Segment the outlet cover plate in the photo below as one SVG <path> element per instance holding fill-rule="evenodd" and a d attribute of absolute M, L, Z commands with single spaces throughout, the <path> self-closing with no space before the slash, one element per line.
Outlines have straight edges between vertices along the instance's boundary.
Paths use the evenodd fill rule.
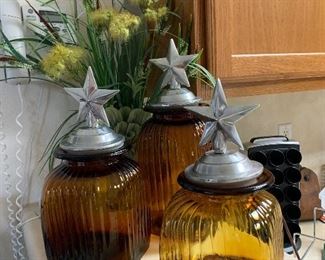
<path fill-rule="evenodd" d="M 286 123 L 282 124 L 279 124 L 278 127 L 278 135 L 282 135 L 287 137 L 288 139 L 292 139 L 292 124 L 290 123 Z"/>

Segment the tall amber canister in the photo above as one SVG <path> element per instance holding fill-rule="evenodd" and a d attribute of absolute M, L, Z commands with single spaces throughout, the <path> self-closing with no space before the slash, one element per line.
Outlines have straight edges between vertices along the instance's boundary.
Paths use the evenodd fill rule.
<path fill-rule="evenodd" d="M 212 140 L 213 148 L 193 164 L 189 166 L 180 174 L 178 181 L 182 188 L 174 195 L 165 212 L 162 226 L 160 244 L 160 259 L 164 260 L 179 259 L 244 259 L 279 260 L 283 259 L 283 241 L 281 208 L 276 199 L 269 193 L 264 190 L 273 184 L 273 176 L 270 172 L 263 170 L 263 166 L 257 162 L 249 160 L 245 154 L 236 149 L 227 147 L 227 140 L 231 141 L 242 148 L 243 147 L 236 129 L 234 123 L 247 113 L 255 108 L 254 106 L 238 107 L 228 107 L 220 81 L 218 81 L 210 108 L 194 107 L 188 107 L 188 109 L 207 117 L 212 121 L 208 121 L 200 143 L 204 144 Z"/>
<path fill-rule="evenodd" d="M 158 86 L 157 95 L 150 99 L 150 101 L 145 110 L 153 113 L 152 119 L 145 123 L 137 141 L 136 152 L 137 160 L 144 173 L 147 182 L 149 186 L 149 195 L 152 220 L 152 233 L 159 235 L 164 211 L 165 207 L 172 196 L 180 187 L 177 182 L 177 177 L 180 171 L 186 166 L 194 162 L 205 151 L 197 146 L 204 128 L 204 123 L 193 113 L 184 109 L 184 105 L 197 105 L 199 100 L 194 94 L 181 86 L 189 86 L 185 71 L 186 65 L 195 58 L 195 55 L 179 56 L 173 40 L 171 40 L 168 52 L 168 57 L 150 61 L 164 70 L 164 74 L 161 82 Z"/>
<path fill-rule="evenodd" d="M 113 132 L 108 126 L 102 104 L 115 95 L 117 91 L 104 90 L 98 91 L 90 69 L 84 89 L 68 89 L 67 91 L 80 102 L 79 121 L 87 120 L 82 125 L 63 140 L 55 155 L 61 162 L 47 177 L 44 184 L 41 206 L 41 214 L 43 235 L 48 259 L 140 259 L 149 246 L 150 232 L 150 218 L 144 180 L 137 163 L 127 157 L 124 142 L 124 137 Z"/>

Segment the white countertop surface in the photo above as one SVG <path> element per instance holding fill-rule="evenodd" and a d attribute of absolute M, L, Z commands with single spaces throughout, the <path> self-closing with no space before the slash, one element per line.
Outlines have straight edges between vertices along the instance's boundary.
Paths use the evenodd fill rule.
<path fill-rule="evenodd" d="M 35 206 L 37 209 L 37 205 L 32 205 L 34 206 L 30 207 L 25 216 L 28 218 L 34 217 L 35 219 L 25 224 L 24 229 L 25 239 L 26 243 L 27 251 L 29 255 L 29 259 L 38 260 L 45 260 L 46 258 L 42 238 L 40 222 L 40 218 L 35 218 Z M 150 246 L 148 250 L 142 259 L 143 260 L 159 260 L 159 237 L 153 235 L 151 237 Z M 311 249 L 308 253 L 304 259 L 309 260 L 321 260 L 321 256 L 322 250 L 324 246 L 325 241 L 315 241 Z M 303 234 L 312 235 L 313 233 L 313 225 L 311 220 L 307 222 L 301 222 L 300 225 Z M 317 220 L 316 229 L 316 236 L 325 239 L 325 224 Z M 302 242 L 302 246 L 299 252 L 300 257 L 305 253 L 306 249 L 312 241 L 312 239 L 302 236 L 301 237 Z M 297 258 L 293 255 L 284 254 L 284 260 L 292 260 Z"/>

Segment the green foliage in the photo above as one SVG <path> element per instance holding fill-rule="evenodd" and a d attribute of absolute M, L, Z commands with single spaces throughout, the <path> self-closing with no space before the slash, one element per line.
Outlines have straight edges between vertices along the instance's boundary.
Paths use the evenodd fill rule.
<path fill-rule="evenodd" d="M 136 139 L 136 138 L 140 132 L 143 125 L 151 116 L 151 114 L 139 108 L 132 109 L 126 106 L 118 109 L 112 106 L 106 108 L 106 113 L 111 126 L 116 132 L 125 136 L 127 141 L 132 144 Z"/>
<path fill-rule="evenodd" d="M 117 89 L 121 91 L 110 104 L 118 108 L 126 106 L 132 108 L 143 108 L 145 95 L 151 70 L 149 59 L 156 58 L 163 38 L 173 38 L 177 40 L 179 52 L 185 55 L 188 51 L 191 28 L 190 24 L 184 33 L 179 25 L 177 36 L 170 32 L 172 20 L 177 20 L 181 24 L 181 18 L 176 14 L 177 10 L 169 10 L 171 5 L 170 1 L 129 0 L 124 3 L 118 0 L 110 0 L 115 10 L 104 8 L 104 4 L 99 0 L 76 0 L 72 2 L 75 9 L 74 16 L 64 15 L 56 0 L 49 0 L 42 4 L 51 7 L 60 13 L 62 19 L 67 26 L 69 35 L 73 38 L 73 44 L 64 44 L 65 40 L 57 34 L 52 24 L 39 14 L 40 18 L 46 25 L 45 30 L 34 24 L 29 25 L 40 31 L 32 36 L 10 41 L 4 34 L 0 49 L 5 50 L 6 56 L 0 57 L 4 67 L 21 67 L 40 72 L 63 86 L 82 86 L 88 66 L 92 66 L 97 83 L 102 88 Z M 204 70 L 196 65 L 196 60 L 188 68 L 190 77 L 201 78 L 211 85 L 212 81 L 206 75 Z M 123 28 L 122 32 L 127 33 L 128 37 L 119 39 L 113 36 L 111 27 L 113 22 Z M 14 47 L 14 42 L 23 41 L 28 47 L 28 53 L 26 57 L 22 56 Z M 122 19 L 125 13 L 140 23 L 131 28 L 126 26 L 126 21 Z M 72 47 L 78 47 L 83 53 L 82 57 L 73 54 L 77 51 Z M 85 16 L 77 16 L 82 10 L 78 10 L 81 4 Z M 158 15 L 159 10 L 168 10 L 166 14 Z M 71 56 L 78 60 L 73 62 Z M 152 13 L 157 15 L 152 17 Z"/>
<path fill-rule="evenodd" d="M 171 33 L 171 20 L 177 20 L 176 24 L 182 22 L 176 10 L 170 10 L 171 1 L 131 0 L 122 1 L 118 0 L 110 0 L 115 10 L 106 10 L 103 3 L 99 0 L 75 0 L 68 2 L 74 6 L 73 15 L 64 15 L 56 0 L 49 0 L 42 4 L 51 7 L 60 14 L 63 21 L 67 26 L 69 35 L 73 38 L 73 43 L 67 43 L 58 34 L 51 23 L 38 14 L 46 26 L 45 30 L 37 25 L 29 25 L 37 29 L 34 35 L 20 39 L 10 40 L 0 31 L 3 37 L 0 47 L 5 53 L 0 59 L 3 67 L 25 68 L 39 73 L 46 76 L 45 80 L 50 80 L 64 87 L 82 87 L 88 67 L 91 66 L 99 88 L 120 89 L 119 94 L 115 96 L 111 103 L 107 104 L 106 111 L 112 127 L 115 131 L 125 136 L 130 143 L 134 142 L 144 123 L 150 118 L 151 114 L 143 111 L 145 96 L 148 87 L 151 70 L 149 59 L 157 57 L 158 50 L 164 50 L 165 46 L 161 46 L 164 38 L 175 38 L 180 54 L 187 54 L 188 50 L 191 30 L 191 25 L 183 32 L 180 25 L 176 34 Z M 51 169 L 54 160 L 53 152 L 64 137 L 76 128 L 78 124 L 71 126 L 67 131 L 63 131 L 64 127 L 72 118 L 74 114 L 68 116 L 59 127 L 53 136 L 41 159 L 43 167 L 48 163 Z M 197 63 L 198 59 L 188 65 L 188 73 L 190 77 L 201 79 L 209 85 L 214 85 L 215 81 L 208 71 Z M 26 57 L 22 56 L 15 48 L 15 42 L 24 42 L 28 50 Z M 135 24 L 138 18 L 140 23 L 130 28 L 126 19 L 118 21 L 119 17 L 123 18 L 123 14 L 130 15 Z M 160 85 L 161 77 L 153 84 Z M 121 31 L 121 39 L 116 38 Z M 79 10 L 80 4 L 84 10 Z M 154 91 L 153 96 L 159 94 Z M 85 14 L 80 17 L 81 11 Z M 164 10 L 168 10 L 165 15 Z"/>

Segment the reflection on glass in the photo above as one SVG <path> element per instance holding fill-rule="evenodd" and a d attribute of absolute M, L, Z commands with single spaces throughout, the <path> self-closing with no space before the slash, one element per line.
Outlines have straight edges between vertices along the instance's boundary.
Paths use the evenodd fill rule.
<path fill-rule="evenodd" d="M 142 175 L 135 163 L 122 154 L 103 158 L 85 161 L 81 160 L 73 161 L 64 160 L 48 177 L 44 185 L 42 204 L 42 226 L 46 250 L 48 259 L 126 259 L 140 259 L 149 246 L 150 226 L 150 218 L 146 200 L 147 196 Z"/>
<path fill-rule="evenodd" d="M 137 142 L 137 160 L 142 170 L 149 185 L 150 194 L 149 194 L 152 219 L 152 232 L 159 235 L 164 211 L 173 194 L 181 188 L 177 182 L 177 177 L 183 170 L 187 166 L 195 162 L 205 151 L 198 146 L 199 141 L 204 128 L 204 123 L 189 112 L 177 112 L 179 113 L 155 114 L 153 119 L 147 122 L 143 128 Z"/>
<path fill-rule="evenodd" d="M 207 195 L 196 193 L 182 189 L 176 193 L 166 211 L 162 227 L 160 246 L 160 259 L 164 260 L 189 259 L 238 259 L 279 260 L 283 259 L 283 241 L 281 209 L 277 201 L 270 193 L 263 191 L 244 195 L 226 196 Z"/>

